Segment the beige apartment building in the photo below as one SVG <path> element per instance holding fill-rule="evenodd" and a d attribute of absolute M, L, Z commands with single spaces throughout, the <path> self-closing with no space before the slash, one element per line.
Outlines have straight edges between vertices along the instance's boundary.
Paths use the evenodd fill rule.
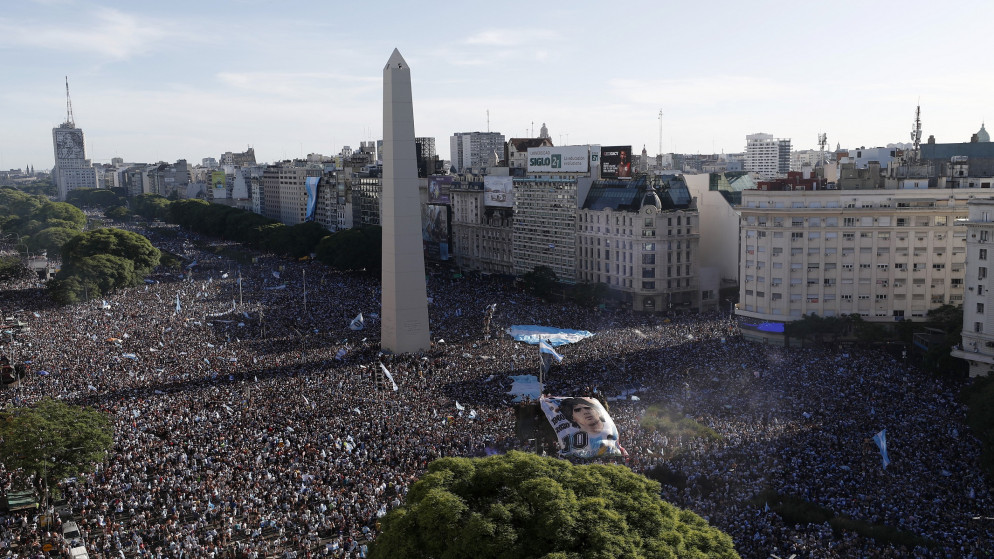
<path fill-rule="evenodd" d="M 967 189 L 907 189 L 889 190 L 744 191 L 742 195 L 740 241 L 740 300 L 737 311 L 741 323 L 787 322 L 811 313 L 823 316 L 858 314 L 866 321 L 887 322 L 904 319 L 923 320 L 928 310 L 946 303 L 957 305 L 963 303 L 967 245 L 966 236 L 967 201 L 973 196 Z M 766 335 L 743 327 L 744 336 L 758 338 Z"/>

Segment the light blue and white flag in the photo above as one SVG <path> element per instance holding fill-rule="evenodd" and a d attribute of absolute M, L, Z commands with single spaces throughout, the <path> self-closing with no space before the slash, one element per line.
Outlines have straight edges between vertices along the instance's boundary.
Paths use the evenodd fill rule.
<path fill-rule="evenodd" d="M 552 361 L 562 362 L 563 358 L 553 347 L 553 346 L 544 340 L 539 343 L 540 360 L 543 373 L 548 373 L 552 365 Z"/>
<path fill-rule="evenodd" d="M 177 292 L 176 299 L 175 313 L 180 313 L 181 311 L 181 305 L 179 297 L 179 295 Z"/>
<path fill-rule="evenodd" d="M 540 353 L 547 354 L 554 358 L 558 362 L 562 362 L 563 358 L 550 344 L 543 340 L 539 343 L 539 347 Z"/>
<path fill-rule="evenodd" d="M 890 462 L 887 451 L 886 434 L 886 429 L 883 429 L 875 435 L 873 437 L 874 442 L 876 443 L 881 453 L 883 468 L 886 469 Z"/>
<path fill-rule="evenodd" d="M 393 376 L 385 366 L 381 362 L 380 364 L 381 368 L 384 373 L 391 383 L 393 391 L 398 391 L 398 387 L 394 380 Z"/>

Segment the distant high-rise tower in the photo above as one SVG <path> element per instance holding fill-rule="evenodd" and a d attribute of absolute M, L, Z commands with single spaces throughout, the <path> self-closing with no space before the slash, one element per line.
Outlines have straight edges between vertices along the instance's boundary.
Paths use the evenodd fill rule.
<path fill-rule="evenodd" d="M 450 139 L 450 152 L 451 164 L 456 168 L 457 172 L 462 172 L 467 168 L 493 167 L 493 152 L 503 154 L 505 139 L 503 134 L 496 132 L 467 132 L 465 133 L 455 133 Z"/>
<path fill-rule="evenodd" d="M 549 134 L 548 129 L 545 123 L 543 123 L 540 129 L 540 138 L 550 138 Z"/>
<path fill-rule="evenodd" d="M 381 309 L 381 349 L 397 353 L 411 353 L 429 349 L 430 340 L 425 271 L 421 231 L 421 214 L 417 172 L 410 68 L 396 48 L 383 71 L 383 163 L 381 219 L 382 234 Z"/>
<path fill-rule="evenodd" d="M 438 165 L 438 158 L 436 154 L 435 141 L 434 137 L 416 137 L 415 140 L 417 163 L 418 173 L 418 177 L 425 178 L 436 173 Z"/>
<path fill-rule="evenodd" d="M 56 184 L 59 200 L 64 201 L 70 191 L 79 188 L 97 188 L 97 172 L 86 158 L 83 131 L 75 126 L 69 94 L 68 79 L 66 78 L 67 112 L 67 120 L 58 127 L 53 129 L 53 142 L 55 159 L 54 178 Z"/>
<path fill-rule="evenodd" d="M 781 176 L 785 176 L 790 169 L 790 159 L 791 143 L 790 139 L 783 139 L 775 138 L 769 134 L 758 133 L 747 135 L 747 142 L 744 165 L 744 170 L 756 173 L 763 179 L 771 179 Z"/>

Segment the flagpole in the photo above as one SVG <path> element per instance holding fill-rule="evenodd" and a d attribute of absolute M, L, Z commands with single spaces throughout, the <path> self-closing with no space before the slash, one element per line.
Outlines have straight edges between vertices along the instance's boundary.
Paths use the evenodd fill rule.
<path fill-rule="evenodd" d="M 544 394 L 543 376 L 544 370 L 541 349 L 541 343 L 540 341 L 538 357 L 539 355 L 539 375 L 540 389 L 540 393 Z"/>
<path fill-rule="evenodd" d="M 307 312 L 307 301 L 306 294 L 307 296 L 306 283 L 306 270 L 302 269 L 303 291 L 303 308 L 305 316 Z"/>
<path fill-rule="evenodd" d="M 242 308 L 243 304 L 242 287 L 242 278 L 240 268 L 239 266 L 238 284 L 239 292 L 239 308 Z"/>

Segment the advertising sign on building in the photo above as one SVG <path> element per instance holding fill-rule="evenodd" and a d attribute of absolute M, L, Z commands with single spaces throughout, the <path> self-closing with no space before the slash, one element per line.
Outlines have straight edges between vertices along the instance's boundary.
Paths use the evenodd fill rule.
<path fill-rule="evenodd" d="M 578 173 L 585 173 L 589 171 L 588 161 L 589 153 L 587 146 L 548 147 L 528 147 L 528 163 L 527 167 L 528 173 L 559 173 L 563 172 Z"/>
<path fill-rule="evenodd" d="M 513 207 L 513 178 L 508 176 L 488 176 L 484 176 L 484 205 L 490 207 Z"/>
<path fill-rule="evenodd" d="M 226 174 L 222 171 L 213 171 L 211 174 L 211 184 L 212 188 L 217 189 L 225 189 L 226 185 Z"/>
<path fill-rule="evenodd" d="M 318 188 L 321 177 L 312 177 L 305 177 L 305 187 L 307 194 L 307 201 L 305 217 L 305 221 L 315 221 L 316 208 L 318 195 Z"/>
<path fill-rule="evenodd" d="M 222 171 L 212 171 L 210 177 L 211 195 L 213 199 L 218 199 L 227 198 L 226 179 L 226 174 Z"/>
<path fill-rule="evenodd" d="M 429 176 L 428 193 L 429 197 L 428 204 L 450 204 L 450 188 L 454 178 L 450 176 Z"/>
<path fill-rule="evenodd" d="M 424 247 L 428 258 L 434 260 L 448 260 L 448 254 L 449 240 L 451 236 L 449 217 L 450 206 L 427 204 L 422 206 L 422 228 Z"/>
<path fill-rule="evenodd" d="M 627 146 L 609 146 L 601 148 L 601 178 L 631 178 L 631 145 Z"/>

